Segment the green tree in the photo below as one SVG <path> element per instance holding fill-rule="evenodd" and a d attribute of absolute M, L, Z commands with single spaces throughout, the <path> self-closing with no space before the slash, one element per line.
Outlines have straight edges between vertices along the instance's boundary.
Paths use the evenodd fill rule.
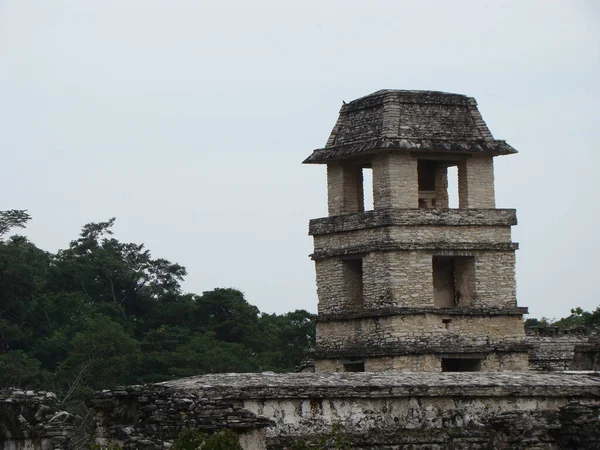
<path fill-rule="evenodd" d="M 95 314 L 87 318 L 84 329 L 73 336 L 67 358 L 57 367 L 57 379 L 65 385 L 71 385 L 76 384 L 94 389 L 100 389 L 108 386 L 133 382 L 134 378 L 141 356 L 138 341 L 128 335 L 122 326 L 104 315 Z"/>
<path fill-rule="evenodd" d="M 183 377 L 208 373 L 247 372 L 253 372 L 257 370 L 257 363 L 254 353 L 242 344 L 220 341 L 213 333 L 209 332 L 204 334 L 194 336 L 189 342 L 177 348 L 173 353 L 173 361 L 174 365 L 170 370 L 172 377 Z"/>
<path fill-rule="evenodd" d="M 180 294 L 180 283 L 186 274 L 186 269 L 165 259 L 153 259 L 143 244 L 123 243 L 111 237 L 115 218 L 105 222 L 91 223 L 84 226 L 79 239 L 72 241 L 68 249 L 58 252 L 57 261 L 63 275 L 62 288 L 70 291 L 81 290 L 91 301 L 101 303 L 110 303 L 111 309 L 103 311 L 108 314 L 120 312 L 124 322 L 129 314 L 141 317 L 158 301 L 167 296 Z"/>
<path fill-rule="evenodd" d="M 34 385 L 40 386 L 43 385 L 47 376 L 40 368 L 40 362 L 33 358 L 28 357 L 22 350 L 11 350 L 0 355 L 0 389 L 14 387 L 28 387 Z"/>
<path fill-rule="evenodd" d="M 561 328 L 571 328 L 580 327 L 590 331 L 595 327 L 600 326 L 600 307 L 598 307 L 592 312 L 586 311 L 579 307 L 571 309 L 570 315 L 555 322 L 551 325 Z"/>
<path fill-rule="evenodd" d="M 245 299 L 242 292 L 231 288 L 218 288 L 211 291 L 204 292 L 196 301 L 196 314 L 197 322 L 202 328 L 215 334 L 216 339 L 233 343 L 239 343 L 254 347 L 261 345 L 261 340 L 258 334 L 258 323 L 259 311 L 257 307 L 248 303 Z"/>
<path fill-rule="evenodd" d="M 0 211 L 0 239 L 13 228 L 25 228 L 26 223 L 32 218 L 27 214 L 26 210 L 7 210 L 5 211 Z"/>
<path fill-rule="evenodd" d="M 27 318 L 35 309 L 33 304 L 35 296 L 39 295 L 46 290 L 46 282 L 51 263 L 51 255 L 39 249 L 24 237 L 20 236 L 14 236 L 5 241 L 0 241 L 0 354 L 11 349 L 24 349 L 31 345 L 33 336 L 33 330 L 27 322 Z"/>

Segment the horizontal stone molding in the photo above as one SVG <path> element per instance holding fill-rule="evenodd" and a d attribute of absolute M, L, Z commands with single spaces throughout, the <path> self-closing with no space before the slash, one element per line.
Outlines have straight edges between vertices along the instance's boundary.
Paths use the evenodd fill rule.
<path fill-rule="evenodd" d="M 406 343 L 400 342 L 392 344 L 379 346 L 360 346 L 335 349 L 316 348 L 314 356 L 315 360 L 324 359 L 337 359 L 352 358 L 375 357 L 386 357 L 406 355 L 417 355 L 432 354 L 439 355 L 446 354 L 461 355 L 478 354 L 487 355 L 491 353 L 528 353 L 531 348 L 531 344 L 510 342 L 505 343 L 497 342 L 488 344 L 470 345 L 462 340 L 449 338 L 444 343 L 442 339 L 435 343 L 430 340 L 424 339 L 420 342 L 411 341 Z"/>
<path fill-rule="evenodd" d="M 386 226 L 512 226 L 517 224 L 516 209 L 383 209 L 343 215 L 313 219 L 309 223 L 309 235 L 317 235 L 344 232 Z"/>
<path fill-rule="evenodd" d="M 421 315 L 428 314 L 456 316 L 479 316 L 483 317 L 496 316 L 516 315 L 521 316 L 528 313 L 528 307 L 498 308 L 448 308 L 426 307 L 397 307 L 395 308 L 367 309 L 361 310 L 339 312 L 330 314 L 322 313 L 315 317 L 315 322 L 324 322 L 354 320 L 366 318 L 411 315 Z"/>
<path fill-rule="evenodd" d="M 314 150 L 312 154 L 302 162 L 306 164 L 324 164 L 329 162 L 354 156 L 358 154 L 362 155 L 375 153 L 383 151 L 392 151 L 418 153 L 470 154 L 506 155 L 518 152 L 503 140 L 486 141 L 482 140 L 469 140 L 451 141 L 439 139 L 401 139 L 382 137 L 382 138 L 352 142 L 342 144 Z"/>
<path fill-rule="evenodd" d="M 316 251 L 308 256 L 315 261 L 330 258 L 347 257 L 361 255 L 376 251 L 429 251 L 433 252 L 437 255 L 459 255 L 455 252 L 476 251 L 511 251 L 513 252 L 519 248 L 519 243 L 460 243 L 432 242 L 420 244 L 416 243 L 381 242 L 364 245 L 358 245 L 341 249 L 325 250 Z"/>

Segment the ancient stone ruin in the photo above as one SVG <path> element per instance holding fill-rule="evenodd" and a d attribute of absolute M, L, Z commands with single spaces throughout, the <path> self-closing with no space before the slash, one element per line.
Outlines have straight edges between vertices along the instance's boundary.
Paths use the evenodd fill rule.
<path fill-rule="evenodd" d="M 248 450 L 282 450 L 300 442 L 314 443 L 322 436 L 337 436 L 354 449 L 541 449 L 596 449 L 600 439 L 598 416 L 600 409 L 600 377 L 586 374 L 531 373 L 407 373 L 380 372 L 374 373 L 222 374 L 200 376 L 151 385 L 127 387 L 95 394 L 88 402 L 96 410 L 97 438 L 100 442 L 112 442 L 131 449 L 160 450 L 185 426 L 210 431 L 228 427 L 239 432 L 241 445 Z"/>
<path fill-rule="evenodd" d="M 530 346 L 529 361 L 530 370 L 549 371 L 563 371 L 567 370 L 578 371 L 600 371 L 600 330 L 596 327 L 589 336 L 587 331 L 581 328 L 565 329 L 549 326 L 531 329 L 527 331 L 525 341 Z"/>
<path fill-rule="evenodd" d="M 511 146 L 494 138 L 479 113 L 475 99 L 462 95 L 425 91 L 382 90 L 344 105 L 325 147 L 314 151 L 304 162 L 311 164 L 327 164 L 329 217 L 311 220 L 309 230 L 314 239 L 314 254 L 319 302 L 315 362 L 317 371 L 482 371 L 525 370 L 528 366 L 528 348 L 524 341 L 523 315 L 528 309 L 517 306 L 514 269 L 516 244 L 511 241 L 511 226 L 516 224 L 515 209 L 495 209 L 493 157 L 517 153 Z M 448 209 L 448 167 L 458 166 L 459 205 L 457 209 Z M 363 172 L 372 168 L 374 210 L 364 211 Z"/>
<path fill-rule="evenodd" d="M 44 391 L 12 389 L 0 392 L 0 447 L 4 450 L 24 450 L 35 449 L 48 450 L 69 448 L 72 436 L 77 430 L 81 419 L 61 409 L 55 394 Z"/>
<path fill-rule="evenodd" d="M 516 224 L 515 210 L 494 208 L 493 157 L 516 152 L 505 142 L 494 139 L 478 111 L 474 98 L 438 92 L 384 90 L 345 104 L 324 149 L 315 150 L 305 162 L 327 164 L 329 217 L 311 220 L 319 304 L 314 373 L 213 374 L 141 386 L 126 386 L 95 393 L 86 400 L 94 415 L 96 442 L 129 449 L 166 450 L 181 431 L 190 427 L 213 432 L 226 427 L 237 432 L 244 450 L 287 449 L 298 443 L 314 444 L 327 438 L 330 448 L 435 450 L 440 449 L 600 449 L 600 377 L 597 372 L 600 344 L 598 337 L 536 333 L 525 336 L 522 316 L 528 311 L 516 303 L 514 266 L 516 245 L 511 239 L 511 226 Z M 67 448 L 77 419 L 60 412 L 49 394 L 15 392 L 0 399 L 0 447 L 5 450 Z M 448 167 L 458 167 L 459 208 L 448 208 Z M 364 211 L 363 170 L 373 169 L 373 211 Z"/>

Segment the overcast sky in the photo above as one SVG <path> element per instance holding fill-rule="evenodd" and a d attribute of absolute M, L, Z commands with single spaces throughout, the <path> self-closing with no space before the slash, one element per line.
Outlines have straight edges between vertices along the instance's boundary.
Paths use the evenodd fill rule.
<path fill-rule="evenodd" d="M 307 220 L 326 215 L 325 167 L 301 165 L 301 161 L 326 141 L 342 103 L 384 88 L 438 90 L 473 95 L 494 137 L 504 139 L 521 153 L 496 159 L 497 207 L 517 208 L 519 223 L 512 234 L 521 247 L 517 254 L 518 300 L 534 316 L 563 317 L 575 306 L 592 309 L 599 305 L 600 123 L 600 2 L 568 0 L 461 1 L 245 0 L 0 0 L 0 144 L 2 151 L 0 210 L 26 208 L 34 218 L 25 232 L 37 245 L 52 252 L 67 246 L 85 223 L 116 217 L 116 238 L 145 243 L 155 257 L 163 257 L 188 267 L 185 290 L 198 293 L 218 287 L 237 287 L 262 311 L 280 313 L 300 308 L 316 311 L 316 293 Z"/>

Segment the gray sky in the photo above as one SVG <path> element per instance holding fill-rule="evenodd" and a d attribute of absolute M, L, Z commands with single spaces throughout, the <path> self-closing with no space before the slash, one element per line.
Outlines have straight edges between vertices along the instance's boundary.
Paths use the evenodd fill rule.
<path fill-rule="evenodd" d="M 497 206 L 518 208 L 519 226 L 514 229 L 514 240 L 521 243 L 517 265 L 519 305 L 529 306 L 533 316 L 562 317 L 577 305 L 593 310 L 598 304 L 599 198 L 600 3 L 593 0 L 398 1 L 310 0 L 297 1 L 107 0 L 0 0 L 0 143 L 2 154 L 0 209 L 28 209 L 33 219 L 25 233 L 39 246 L 51 251 L 66 247 L 85 223 L 117 217 L 116 237 L 124 241 L 144 242 L 154 255 L 185 265 L 189 273 L 184 289 L 197 293 L 217 287 L 237 287 L 262 311 L 280 313 L 299 308 L 316 311 L 316 296 L 307 220 L 326 215 L 325 168 L 302 165 L 301 161 L 326 141 L 342 103 L 384 88 L 439 90 L 473 95 L 494 137 L 506 140 L 521 153 L 496 159 Z"/>

